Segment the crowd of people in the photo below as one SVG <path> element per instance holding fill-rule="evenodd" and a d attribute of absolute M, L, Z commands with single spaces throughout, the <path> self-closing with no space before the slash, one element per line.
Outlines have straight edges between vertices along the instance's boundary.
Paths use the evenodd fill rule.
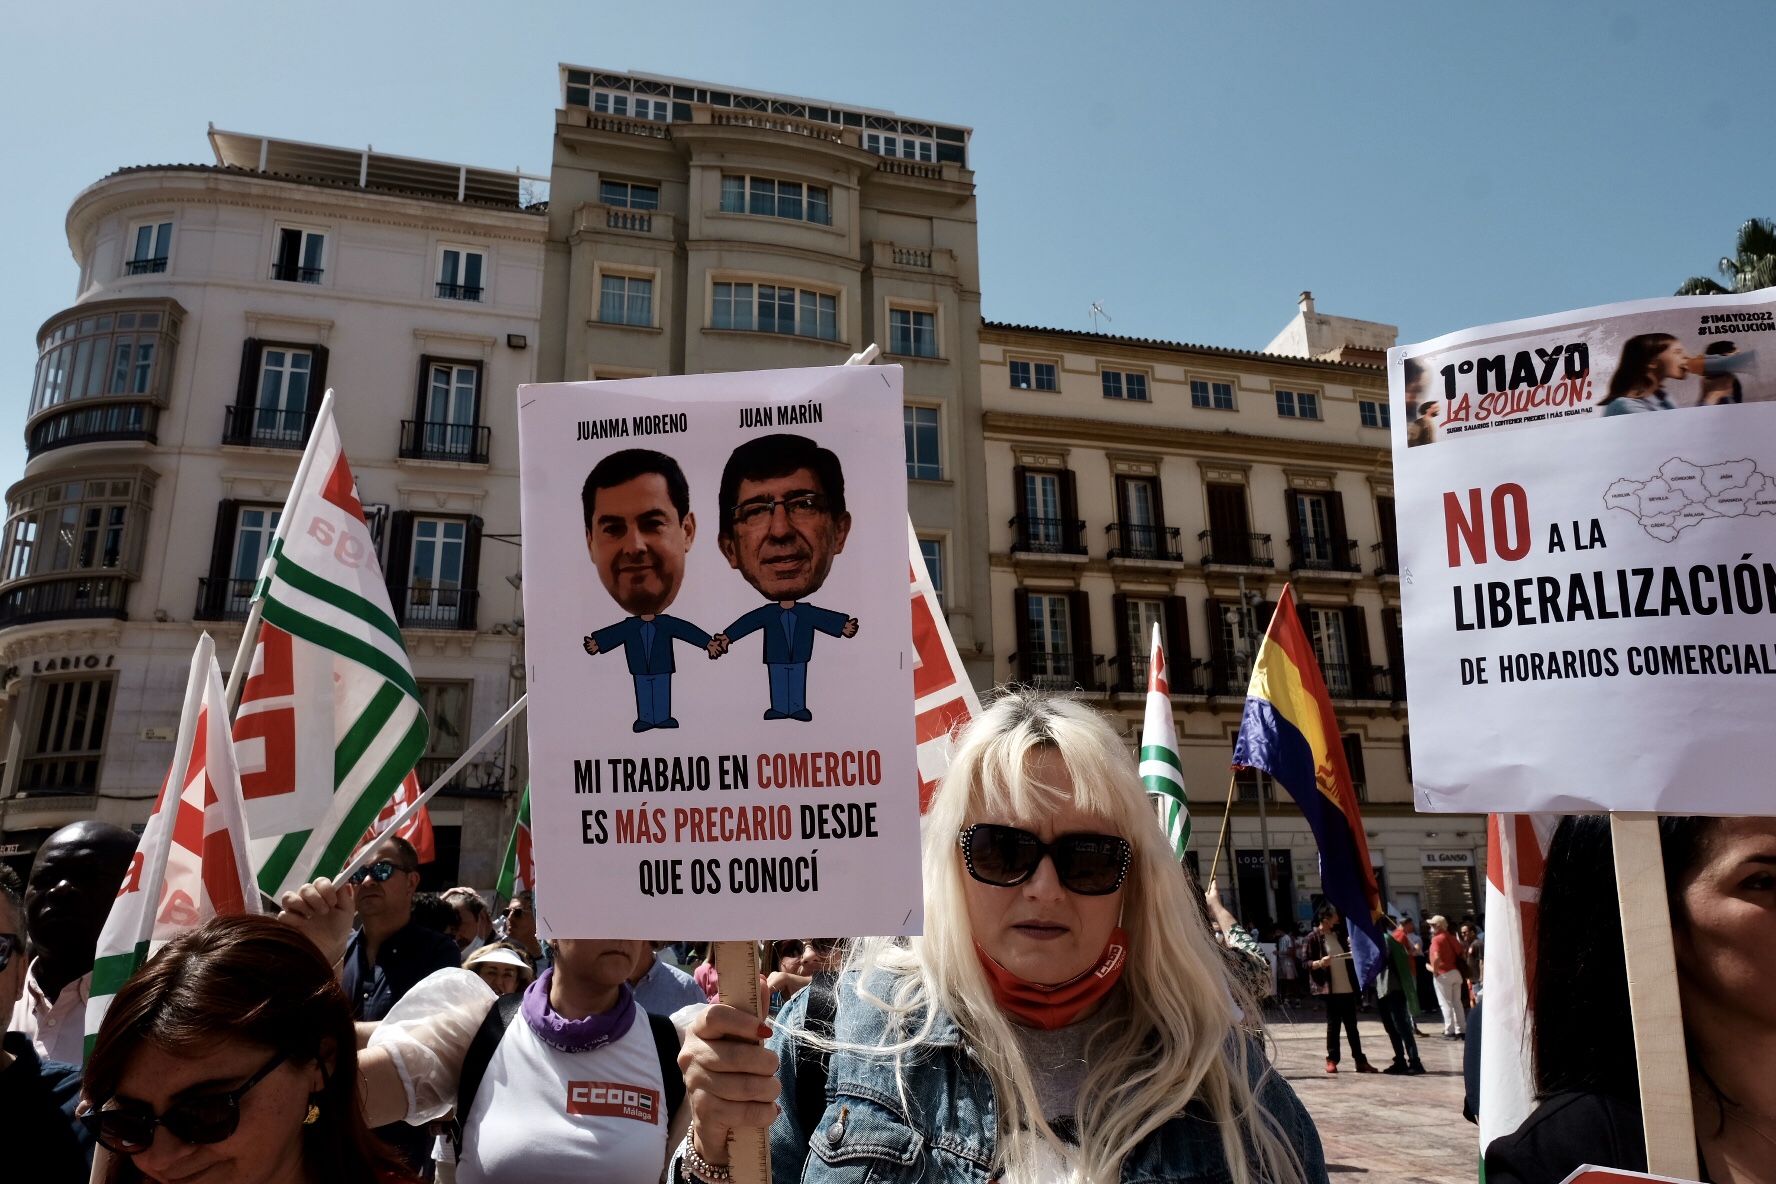
<path fill-rule="evenodd" d="M 1305 933 L 1270 932 L 1271 949 L 1177 864 L 1119 736 L 1098 714 L 1066 697 L 1014 692 L 1000 698 L 961 734 L 924 828 L 925 936 L 908 939 L 785 938 L 768 944 L 759 985 L 768 1016 L 724 1006 L 707 943 L 538 937 L 534 900 L 522 893 L 498 909 L 473 887 L 424 894 L 414 849 L 390 837 L 349 881 L 318 880 L 282 897 L 274 914 L 218 918 L 173 938 L 117 993 L 90 1043 L 84 1029 L 96 939 L 135 849 L 131 833 L 93 822 L 68 827 L 44 841 L 25 886 L 0 869 L 0 1002 L 14 1004 L 0 1059 L 0 1101 L 24 1133 L 23 1180 L 100 1179 L 113 1182 L 498 1181 L 728 1182 L 730 1131 L 764 1127 L 774 1180 L 1180 1179 L 1326 1181 L 1327 1168 L 1314 1122 L 1266 1054 L 1263 1002 L 1319 999 L 1327 1022 L 1327 1070 L 1363 1073 L 1424 1074 L 1418 1023 L 1434 999 L 1446 1039 L 1463 1039 L 1483 982 L 1484 936 L 1473 918 L 1380 918 L 1386 948 L 1373 986 L 1357 981 L 1348 930 L 1328 905 Z M 1488 1170 L 1501 1181 L 1556 1181 L 1604 1135 L 1632 1168 L 1640 1138 L 1620 963 L 1605 823 L 1579 818 L 1564 823 L 1550 856 L 1538 985 L 1535 1074 L 1543 1104 L 1516 1135 L 1495 1143 Z M 1741 1009 L 1761 923 L 1732 905 L 1759 890 L 1740 873 L 1776 862 L 1776 831 L 1740 820 L 1666 819 L 1666 851 L 1687 1013 Z M 1744 1179 L 1764 1102 L 1759 1051 L 1723 1023 L 1697 1027 L 1698 1143 L 1717 1179 Z M 1355 1021 L 1373 1006 L 1394 1054 L 1385 1069 L 1368 1061 Z"/>

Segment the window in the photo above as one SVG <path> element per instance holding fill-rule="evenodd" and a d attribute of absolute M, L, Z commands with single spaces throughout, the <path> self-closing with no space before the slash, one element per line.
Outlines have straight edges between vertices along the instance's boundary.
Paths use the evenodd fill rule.
<path fill-rule="evenodd" d="M 1234 389 L 1231 383 L 1211 380 L 1194 379 L 1190 381 L 1192 407 L 1220 410 L 1235 410 Z"/>
<path fill-rule="evenodd" d="M 670 109 L 668 101 L 663 98 L 652 98 L 613 91 L 599 90 L 592 93 L 592 108 L 595 112 L 650 121 L 666 122 L 670 121 Z M 570 102 L 576 93 L 580 93 L 577 87 L 569 86 Z"/>
<path fill-rule="evenodd" d="M 1361 735 L 1354 733 L 1346 733 L 1341 736 L 1343 750 L 1357 800 L 1362 803 L 1368 800 Z"/>
<path fill-rule="evenodd" d="M 718 282 L 713 284 L 711 328 L 781 333 L 837 341 L 837 296 L 813 290 L 766 284 Z"/>
<path fill-rule="evenodd" d="M 938 356 L 935 313 L 901 308 L 890 308 L 890 353 L 903 356 L 934 358 Z"/>
<path fill-rule="evenodd" d="M 1010 384 L 1013 389 L 1048 391 L 1058 391 L 1058 378 L 1056 364 L 1049 362 L 1013 359 L 1009 362 Z"/>
<path fill-rule="evenodd" d="M 1151 477 L 1119 477 L 1116 482 L 1120 516 L 1118 524 L 1118 552 L 1123 558 L 1159 559 L 1168 557 L 1162 534 L 1158 482 Z"/>
<path fill-rule="evenodd" d="M 133 226 L 131 253 L 126 266 L 126 274 L 133 275 L 166 272 L 169 258 L 172 223 L 168 222 L 147 222 Z"/>
<path fill-rule="evenodd" d="M 39 686 L 35 718 L 26 733 L 26 745 L 21 765 L 19 792 L 26 794 L 49 793 L 96 793 L 115 676 L 105 675 L 95 678 L 43 681 Z"/>
<path fill-rule="evenodd" d="M 1145 372 L 1129 371 L 1103 370 L 1101 374 L 1102 391 L 1105 398 L 1120 399 L 1145 402 L 1149 400 L 1148 385 L 1148 376 Z"/>
<path fill-rule="evenodd" d="M 413 521 L 412 552 L 403 624 L 416 627 L 431 623 L 447 622 L 448 627 L 454 627 L 460 606 L 468 525 L 464 520 L 415 517 Z"/>
<path fill-rule="evenodd" d="M 252 440 L 256 443 L 282 443 L 301 448 L 305 438 L 313 356 L 310 351 L 268 345 L 262 353 L 257 399 L 253 407 Z"/>
<path fill-rule="evenodd" d="M 272 278 L 276 280 L 290 282 L 319 283 L 323 272 L 325 237 L 323 232 L 288 227 L 279 229 Z"/>
<path fill-rule="evenodd" d="M 723 214 L 755 214 L 765 218 L 786 218 L 793 222 L 813 222 L 823 226 L 832 226 L 832 192 L 821 185 L 803 185 L 800 181 L 780 181 L 770 177 L 754 177 L 738 173 L 722 173 L 721 206 Z"/>
<path fill-rule="evenodd" d="M 927 480 L 941 480 L 943 476 L 940 455 L 939 412 L 937 408 L 908 406 L 903 408 L 907 470 L 908 479 Z"/>
<path fill-rule="evenodd" d="M 1123 599 L 1124 619 L 1120 624 L 1123 635 L 1123 652 L 1127 657 L 1127 665 L 1130 684 L 1129 689 L 1144 689 L 1148 682 L 1153 632 L 1156 627 L 1160 630 L 1161 643 L 1169 659 L 1174 656 L 1171 641 L 1166 635 L 1164 620 L 1164 601 L 1157 599 L 1128 597 Z"/>
<path fill-rule="evenodd" d="M 603 180 L 600 184 L 600 199 L 603 205 L 638 210 L 652 211 L 659 209 L 659 190 L 657 186 L 621 181 Z"/>
<path fill-rule="evenodd" d="M 469 720 L 471 682 L 418 681 L 420 704 L 430 728 L 426 749 L 417 766 L 418 779 L 422 787 L 429 787 L 464 751 Z M 463 778 L 460 772 L 451 784 L 451 788 L 459 787 Z"/>
<path fill-rule="evenodd" d="M 882 156 L 930 163 L 935 160 L 935 141 L 915 137 L 869 132 L 864 135 L 864 147 L 867 152 Z"/>
<path fill-rule="evenodd" d="M 446 247 L 441 250 L 436 295 L 440 298 L 478 302 L 482 298 L 485 257 L 481 251 L 455 247 Z"/>
<path fill-rule="evenodd" d="M 1301 561 L 1320 566 L 1328 565 L 1334 560 L 1330 500 L 1323 494 L 1301 493 L 1295 497 L 1296 515 L 1295 527 Z"/>
<path fill-rule="evenodd" d="M 110 397 L 158 396 L 162 385 L 157 364 L 164 365 L 177 326 L 169 312 L 134 310 L 90 315 L 73 314 L 46 329 L 40 340 L 40 352 L 29 408 L 29 416 L 69 401 Z"/>
<path fill-rule="evenodd" d="M 943 542 L 937 539 L 919 538 L 918 545 L 940 607 L 947 607 L 945 595 L 945 571 Z"/>
<path fill-rule="evenodd" d="M 1028 653 L 1024 668 L 1032 684 L 1043 689 L 1070 689 L 1075 683 L 1073 657 L 1070 652 L 1071 626 L 1069 597 L 1062 593 L 1029 593 L 1028 598 L 1028 634 L 1023 641 Z"/>
<path fill-rule="evenodd" d="M 257 578 L 267 555 L 281 515 L 281 508 L 268 506 L 244 506 L 239 509 L 230 567 L 230 579 L 238 585 L 244 584 L 243 596 L 250 592 L 251 585 Z"/>
<path fill-rule="evenodd" d="M 1031 550 L 1044 551 L 1060 551 L 1063 530 L 1061 487 L 1061 474 L 1053 472 L 1026 471 L 1024 475 L 1024 498 L 1026 539 Z"/>
<path fill-rule="evenodd" d="M 1352 674 L 1346 639 L 1345 618 L 1342 610 L 1335 608 L 1308 608 L 1311 644 L 1322 671 L 1329 693 L 1335 697 L 1348 697 L 1352 688 Z"/>
<path fill-rule="evenodd" d="M 478 396 L 481 364 L 426 358 L 424 362 L 415 436 L 403 440 L 402 455 L 411 458 L 477 463 L 486 463 L 486 448 L 479 422 Z"/>
<path fill-rule="evenodd" d="M 1316 420 L 1320 418 L 1317 394 L 1310 392 L 1294 392 L 1278 388 L 1275 393 L 1278 416 L 1285 417 Z"/>
<path fill-rule="evenodd" d="M 118 476 L 55 481 L 12 491 L 8 501 L 8 517 L 4 532 L 5 554 L 0 561 L 8 587 L 0 596 L 0 626 L 61 617 L 122 616 L 127 580 L 136 574 L 149 512 L 151 481 L 147 476 Z"/>
<path fill-rule="evenodd" d="M 1361 424 L 1365 427 L 1387 429 L 1391 427 L 1389 404 L 1385 401 L 1359 400 L 1359 411 Z"/>
<path fill-rule="evenodd" d="M 651 278 L 606 273 L 601 276 L 599 320 L 603 323 L 648 327 L 653 325 L 652 305 L 653 282 Z"/>

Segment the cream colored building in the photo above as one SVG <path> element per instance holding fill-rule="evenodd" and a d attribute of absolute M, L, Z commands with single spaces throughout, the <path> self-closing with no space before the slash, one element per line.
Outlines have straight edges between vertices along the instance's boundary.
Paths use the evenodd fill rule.
<path fill-rule="evenodd" d="M 539 377 L 577 380 L 838 364 L 873 342 L 905 370 L 910 513 L 938 578 L 958 650 L 978 683 L 990 679 L 991 606 L 987 593 L 986 487 L 980 468 L 980 296 L 974 180 L 969 165 L 969 129 L 852 105 L 643 74 L 563 65 L 553 160 Z"/>
<path fill-rule="evenodd" d="M 5 677 L 0 853 L 21 868 L 50 829 L 82 818 L 140 825 L 169 767 L 191 649 L 201 629 L 213 633 L 224 666 L 233 661 L 250 588 L 325 386 L 335 387 L 337 416 L 434 729 L 421 774 L 436 773 L 522 691 L 519 567 L 515 387 L 533 378 L 547 220 L 528 198 L 540 177 L 210 130 L 211 163 L 123 168 L 75 196 L 67 217 L 68 243 L 81 272 L 73 302 L 44 321 L 24 429 L 28 456 L 24 477 L 9 489 L 0 568 L 0 668 Z M 441 878 L 491 885 L 524 757 L 516 736 L 479 757 L 434 808 Z"/>
<path fill-rule="evenodd" d="M 1117 718 L 1132 747 L 1138 742 L 1144 710 L 1150 635 L 1157 624 L 1165 640 L 1174 709 L 1195 825 L 1190 855 L 1206 874 L 1230 787 L 1229 758 L 1241 719 L 1251 651 L 1285 582 L 1292 582 L 1305 625 L 1332 691 L 1384 894 L 1407 911 L 1477 912 L 1486 836 L 1483 817 L 1415 815 L 1410 782 L 1386 382 L 1379 352 L 1392 343 L 1393 327 L 1316 314 L 1306 292 L 1296 321 L 1278 338 L 1327 357 L 1299 357 L 987 322 L 980 343 L 995 680 L 1077 688 Z M 1300 814 L 1273 784 L 1260 823 L 1258 779 L 1246 774 L 1238 785 L 1219 878 L 1246 920 L 1302 919 L 1319 889 L 1315 844 Z M 1275 898 L 1265 903 L 1263 829 L 1268 829 Z"/>

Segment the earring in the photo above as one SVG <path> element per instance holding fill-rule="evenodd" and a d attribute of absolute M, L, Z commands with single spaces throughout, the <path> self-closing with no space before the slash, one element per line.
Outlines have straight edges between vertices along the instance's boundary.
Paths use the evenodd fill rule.
<path fill-rule="evenodd" d="M 319 1119 L 321 1111 L 318 1102 L 311 1100 L 308 1106 L 303 1122 L 303 1126 L 311 1126 L 317 1123 Z"/>

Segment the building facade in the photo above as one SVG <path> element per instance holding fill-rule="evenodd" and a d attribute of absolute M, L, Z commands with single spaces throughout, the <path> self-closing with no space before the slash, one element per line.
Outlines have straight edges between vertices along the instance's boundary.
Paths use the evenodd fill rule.
<path fill-rule="evenodd" d="M 1386 381 L 1374 343 L 1391 344 L 1392 327 L 1357 321 L 1360 331 L 1320 327 L 1301 347 L 1364 361 L 1288 356 L 987 322 L 981 334 L 981 376 L 996 680 L 1081 691 L 1116 719 L 1133 747 L 1141 734 L 1151 633 L 1163 636 L 1194 828 L 1190 861 L 1208 873 L 1224 804 L 1235 799 L 1217 876 L 1243 919 L 1260 925 L 1305 919 L 1318 896 L 1317 848 L 1299 812 L 1267 778 L 1229 775 L 1228 760 L 1241 719 L 1252 655 L 1284 583 L 1289 582 L 1334 700 L 1384 896 L 1407 911 L 1479 912 L 1477 870 L 1484 860 L 1484 817 L 1415 815 L 1411 789 Z M 1298 322 L 1314 310 L 1306 292 Z"/>
<path fill-rule="evenodd" d="M 170 763 L 190 653 L 200 630 L 213 634 L 223 664 L 232 662 L 256 576 L 324 390 L 334 387 L 336 414 L 433 727 L 421 778 L 439 773 L 522 692 L 515 389 L 534 375 L 546 221 L 526 196 L 539 177 L 210 130 L 213 163 L 125 168 L 82 191 L 69 209 L 66 233 L 81 274 L 73 302 L 44 321 L 26 420 L 26 473 L 9 489 L 0 563 L 0 671 L 4 671 L 0 851 L 22 869 L 49 830 L 80 818 L 142 824 Z M 517 735 L 479 756 L 434 805 L 441 878 L 491 884 L 524 760 Z"/>
<path fill-rule="evenodd" d="M 544 380 L 581 380 L 838 364 L 873 342 L 905 372 L 910 514 L 938 580 L 960 654 L 979 684 L 991 679 L 987 546 L 980 511 L 987 497 L 980 469 L 980 286 L 973 173 L 969 170 L 969 129 L 859 107 L 649 75 L 563 65 L 552 169 L 539 376 Z"/>

